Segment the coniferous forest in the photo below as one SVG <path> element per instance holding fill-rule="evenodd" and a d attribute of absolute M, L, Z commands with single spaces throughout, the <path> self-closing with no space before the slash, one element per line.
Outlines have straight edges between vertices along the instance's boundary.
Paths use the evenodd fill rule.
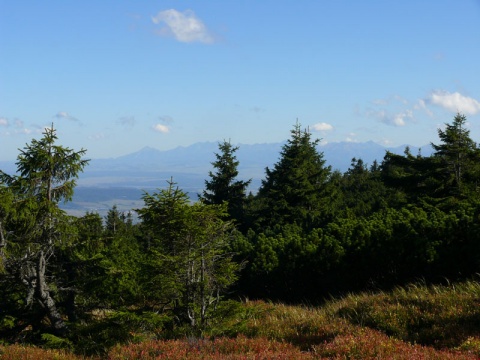
<path fill-rule="evenodd" d="M 157 192 L 143 194 L 143 207 L 135 210 L 139 220 L 113 207 L 105 218 L 93 212 L 77 218 L 66 214 L 58 205 L 71 200 L 77 179 L 88 164 L 87 151 L 62 147 L 53 126 L 18 152 L 16 174 L 0 173 L 0 357 L 13 358 L 24 351 L 17 346 L 31 346 L 63 352 L 42 353 L 44 358 L 90 356 L 116 359 L 153 358 L 283 359 L 288 358 L 414 358 L 475 358 L 480 355 L 480 285 L 475 281 L 480 268 L 480 149 L 470 136 L 465 115 L 458 114 L 432 139 L 433 155 L 412 154 L 407 146 L 402 156 L 387 152 L 382 160 L 369 165 L 355 157 L 345 174 L 330 168 L 317 148 L 318 140 L 297 121 L 273 168 L 267 168 L 258 193 L 246 193 L 250 181 L 239 180 L 237 148 L 227 141 L 220 142 L 202 192 L 194 203 L 172 178 L 167 184 L 159 183 Z"/>

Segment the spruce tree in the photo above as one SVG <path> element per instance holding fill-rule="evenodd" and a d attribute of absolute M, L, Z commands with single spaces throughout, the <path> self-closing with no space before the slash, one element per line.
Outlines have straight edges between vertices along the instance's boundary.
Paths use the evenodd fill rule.
<path fill-rule="evenodd" d="M 8 187 L 14 198 L 16 216 L 9 225 L 11 232 L 7 239 L 1 240 L 14 250 L 8 253 L 5 260 L 7 272 L 15 275 L 25 287 L 26 294 L 25 311 L 28 315 L 34 308 L 36 314 L 30 319 L 21 320 L 25 327 L 31 324 L 37 327 L 43 318 L 42 314 L 47 316 L 54 332 L 61 335 L 66 332 L 66 324 L 59 310 L 53 289 L 60 287 L 50 270 L 49 262 L 54 259 L 56 249 L 69 243 L 71 239 L 69 219 L 58 206 L 58 202 L 71 200 L 76 183 L 76 179 L 88 161 L 81 158 L 87 150 L 76 151 L 56 144 L 57 136 L 52 124 L 52 128 L 46 128 L 40 141 L 35 139 L 23 149 L 17 159 L 17 175 L 12 176 L 0 171 L 0 185 Z"/>
<path fill-rule="evenodd" d="M 440 181 L 439 185 L 439 192 L 447 196 L 461 197 L 465 197 L 472 194 L 472 190 L 475 191 L 480 173 L 479 161 L 480 159 L 480 150 L 475 142 L 470 137 L 470 131 L 466 129 L 467 118 L 463 114 L 457 113 L 453 120 L 452 124 L 445 124 L 445 130 L 439 129 L 438 134 L 442 143 L 438 145 L 432 144 L 435 151 L 434 157 L 438 160 L 439 164 L 437 169 L 436 176 Z"/>
<path fill-rule="evenodd" d="M 252 180 L 245 181 L 237 180 L 238 174 L 238 168 L 239 162 L 234 154 L 239 148 L 234 146 L 228 141 L 224 141 L 218 145 L 220 153 L 215 153 L 216 161 L 212 162 L 215 172 L 209 171 L 210 180 L 205 180 L 205 190 L 200 198 L 206 205 L 220 205 L 224 202 L 228 203 L 228 211 L 230 218 L 238 221 L 242 221 L 247 188 Z"/>
<path fill-rule="evenodd" d="M 328 212 L 328 198 L 327 184 L 331 171 L 330 166 L 325 166 L 325 160 L 322 153 L 317 151 L 318 140 L 312 140 L 308 129 L 302 130 L 298 121 L 291 132 L 291 137 L 283 147 L 281 152 L 279 161 L 274 165 L 273 169 L 266 168 L 266 177 L 263 181 L 257 197 L 261 208 L 259 219 L 261 225 L 268 225 L 294 223 L 309 228 L 317 225 Z"/>

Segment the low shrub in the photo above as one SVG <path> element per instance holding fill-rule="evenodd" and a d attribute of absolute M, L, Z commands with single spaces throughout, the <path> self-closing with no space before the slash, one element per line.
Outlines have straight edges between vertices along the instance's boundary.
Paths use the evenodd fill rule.
<path fill-rule="evenodd" d="M 459 346 L 470 337 L 480 335 L 480 284 L 472 281 L 461 284 L 445 286 L 423 286 L 413 285 L 403 288 L 398 288 L 390 293 L 351 295 L 341 301 L 341 307 L 337 303 L 336 315 L 346 319 L 354 324 L 380 330 L 386 334 L 411 343 L 434 346 L 438 348 L 454 348 Z"/>

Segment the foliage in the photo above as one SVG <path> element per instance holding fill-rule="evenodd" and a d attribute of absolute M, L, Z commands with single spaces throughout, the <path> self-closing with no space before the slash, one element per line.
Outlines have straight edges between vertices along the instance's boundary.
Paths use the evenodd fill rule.
<path fill-rule="evenodd" d="M 201 330 L 206 326 L 214 314 L 222 295 L 236 279 L 239 267 L 232 259 L 233 255 L 229 250 L 229 243 L 233 228 L 231 223 L 224 220 L 226 216 L 226 205 L 209 205 L 202 203 L 189 204 L 187 195 L 170 180 L 168 188 L 152 195 L 146 193 L 143 198 L 146 207 L 137 211 L 145 226 L 151 228 L 151 244 L 149 248 L 149 259 L 146 272 L 146 286 L 152 289 L 149 301 L 159 304 L 164 307 L 171 307 L 181 323 L 188 323 L 193 330 Z"/>
<path fill-rule="evenodd" d="M 469 130 L 466 129 L 467 121 L 465 116 L 458 113 L 454 118 L 452 124 L 445 124 L 445 130 L 439 129 L 438 134 L 442 143 L 438 145 L 432 144 L 435 150 L 435 156 L 439 161 L 439 165 L 435 173 L 438 178 L 438 184 L 439 190 L 445 196 L 449 196 L 462 197 L 471 196 L 477 191 L 477 180 L 480 175 L 480 167 L 479 163 L 480 157 L 480 151 L 474 141 L 469 137 Z"/>
<path fill-rule="evenodd" d="M 258 201 L 260 210 L 258 214 L 257 226 L 261 227 L 295 223 L 307 228 L 312 228 L 320 224 L 329 211 L 328 203 L 333 199 L 327 201 L 328 193 L 326 184 L 330 173 L 330 167 L 325 166 L 325 161 L 323 157 L 323 153 L 319 153 L 316 148 L 319 140 L 311 141 L 311 133 L 307 130 L 301 130 L 301 125 L 297 123 L 291 133 L 291 137 L 282 149 L 279 160 L 272 169 L 266 168 L 266 178 L 264 179 L 258 193 Z"/>
<path fill-rule="evenodd" d="M 247 301 L 242 305 L 243 311 L 237 312 L 235 318 L 230 319 L 230 327 L 238 330 L 229 337 L 217 337 L 207 332 L 205 337 L 185 337 L 173 340 L 162 340 L 158 338 L 162 334 L 154 331 L 162 328 L 163 321 L 161 317 L 156 320 L 146 313 L 133 315 L 126 312 L 108 315 L 102 331 L 93 331 L 91 341 L 101 343 L 102 339 L 115 339 L 118 335 L 121 343 L 106 350 L 110 359 L 281 359 L 289 358 L 303 359 L 376 359 L 380 358 L 411 359 L 478 359 L 478 323 L 479 313 L 478 300 L 480 286 L 475 280 L 452 285 L 429 287 L 418 285 L 395 289 L 391 292 L 353 294 L 341 299 L 333 299 L 320 307 L 310 307 Z M 33 357 L 40 359 L 74 359 L 78 358 L 69 353 L 16 346 L 0 347 L 0 354 L 6 359 Z M 386 327 L 393 320 L 393 326 L 406 331 L 397 333 Z M 432 315 L 433 322 L 418 320 L 419 315 L 425 319 Z M 414 337 L 404 340 L 404 334 Z M 446 326 L 440 326 L 444 320 Z"/>
<path fill-rule="evenodd" d="M 30 325 L 41 326 L 41 321 L 45 315 L 48 317 L 51 327 L 56 334 L 64 334 L 67 328 L 54 295 L 61 285 L 50 271 L 49 261 L 56 255 L 56 250 L 69 245 L 72 239 L 69 218 L 58 208 L 58 202 L 71 200 L 76 179 L 89 160 L 82 160 L 85 150 L 75 151 L 56 144 L 57 136 L 53 126 L 44 130 L 43 137 L 39 140 L 33 139 L 19 154 L 17 164 L 17 175 L 11 176 L 0 171 L 0 184 L 9 190 L 2 190 L 2 194 L 11 194 L 13 198 L 12 205 L 15 209 L 9 217 L 4 214 L 2 220 L 9 222 L 0 228 L 4 245 L 8 243 L 10 250 L 4 258 L 6 273 L 2 280 L 7 283 L 17 282 L 24 285 L 26 301 L 21 303 L 22 309 L 17 309 L 18 322 L 12 333 L 17 332 Z M 7 299 L 14 295 L 10 293 Z"/>
<path fill-rule="evenodd" d="M 244 219 L 244 209 L 246 198 L 246 190 L 252 180 L 245 181 L 237 180 L 239 162 L 236 158 L 235 153 L 239 147 L 235 147 L 229 142 L 225 141 L 218 145 L 220 152 L 215 154 L 217 160 L 211 163 L 215 169 L 215 173 L 209 172 L 210 181 L 205 181 L 205 189 L 200 200 L 210 205 L 220 205 L 225 202 L 228 204 L 228 213 L 231 219 L 235 219 L 241 223 Z"/>
<path fill-rule="evenodd" d="M 356 324 L 380 330 L 388 335 L 408 342 L 434 346 L 438 348 L 453 348 L 461 346 L 472 336 L 478 336 L 478 330 L 480 323 L 480 318 L 478 308 L 478 301 L 480 293 L 480 283 L 470 281 L 452 286 L 425 286 L 411 285 L 405 288 L 400 287 L 389 293 L 380 293 L 373 296 L 368 294 L 350 295 L 345 301 L 345 305 L 337 309 L 337 314 Z"/>
<path fill-rule="evenodd" d="M 0 346 L 0 357 L 4 360 L 32 359 L 45 360 L 79 360 L 85 358 L 76 355 L 65 350 L 48 350 L 36 347 L 21 345 Z"/>
<path fill-rule="evenodd" d="M 83 324 L 77 324 L 74 330 L 70 335 L 70 340 L 74 345 L 74 351 L 85 356 L 105 356 L 111 348 L 117 345 L 124 344 L 141 342 L 161 338 L 166 326 L 172 320 L 167 315 L 146 311 L 133 311 L 129 310 L 109 311 L 97 311 L 94 312 L 95 316 L 87 323 Z"/>
<path fill-rule="evenodd" d="M 222 338 L 211 340 L 207 340 L 191 338 L 183 340 L 173 340 L 161 342 L 152 341 L 126 347 L 118 347 L 112 350 L 109 354 L 109 359 L 170 359 L 174 360 L 179 359 L 224 359 L 228 360 L 253 359 L 263 360 L 286 359 L 313 359 L 312 355 L 301 351 L 288 343 L 274 341 L 270 341 L 264 338 L 251 339 L 244 337 L 240 337 L 235 339 Z"/>
<path fill-rule="evenodd" d="M 366 217 L 386 207 L 387 203 L 391 202 L 389 193 L 386 186 L 381 180 L 381 174 L 378 163 L 374 162 L 370 168 L 360 159 L 352 158 L 351 167 L 344 173 L 336 186 L 340 187 L 339 191 L 341 198 L 337 217 L 349 216 L 360 217 Z"/>

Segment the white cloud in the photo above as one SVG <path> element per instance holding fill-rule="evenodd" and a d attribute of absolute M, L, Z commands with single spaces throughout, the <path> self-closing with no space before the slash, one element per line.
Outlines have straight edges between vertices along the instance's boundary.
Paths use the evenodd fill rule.
<path fill-rule="evenodd" d="M 358 142 L 357 138 L 356 140 L 357 134 L 352 132 L 346 135 L 348 136 L 345 138 L 346 143 L 347 142 Z"/>
<path fill-rule="evenodd" d="M 333 126 L 330 124 L 323 122 L 315 124 L 312 127 L 314 131 L 329 131 L 333 130 Z"/>
<path fill-rule="evenodd" d="M 480 112 L 480 102 L 473 98 L 463 95 L 458 92 L 450 93 L 446 91 L 437 90 L 431 93 L 427 99 L 429 103 L 439 106 L 447 110 L 454 112 L 458 112 L 472 115 L 476 114 Z"/>
<path fill-rule="evenodd" d="M 153 130 L 157 132 L 164 133 L 169 133 L 170 130 L 168 126 L 161 124 L 156 124 L 153 126 Z"/>
<path fill-rule="evenodd" d="M 33 133 L 41 133 L 43 129 L 39 128 L 34 128 L 32 129 L 24 127 L 24 123 L 20 119 L 16 118 L 12 121 L 5 117 L 0 117 L 0 128 L 11 128 L 13 124 L 13 130 L 6 130 L 0 134 L 4 136 L 29 135 Z"/>
<path fill-rule="evenodd" d="M 64 119 L 77 122 L 79 120 L 67 112 L 61 111 L 54 115 L 55 118 L 60 119 Z"/>
<path fill-rule="evenodd" d="M 388 139 L 384 138 L 379 141 L 380 144 L 384 146 L 391 146 L 395 143 L 394 142 Z"/>
<path fill-rule="evenodd" d="M 392 119 L 392 124 L 396 126 L 405 126 L 406 124 L 406 119 L 413 119 L 413 112 L 410 110 L 405 110 L 404 112 L 395 114 Z"/>
<path fill-rule="evenodd" d="M 418 100 L 417 101 L 415 105 L 414 103 L 413 109 L 414 111 L 418 111 L 422 110 L 423 111 L 430 117 L 434 117 L 434 113 L 427 107 L 427 103 L 425 99 L 420 99 Z"/>
<path fill-rule="evenodd" d="M 32 129 L 34 130 L 27 128 L 21 128 L 23 129 L 18 129 L 14 131 L 14 134 L 21 134 L 28 135 L 34 133 L 38 134 L 43 132 L 42 131 L 41 129 Z"/>
<path fill-rule="evenodd" d="M 152 18 L 153 23 L 158 24 L 163 23 L 167 26 L 161 29 L 160 29 L 158 33 L 163 36 L 172 36 L 178 41 L 187 43 L 194 42 L 199 42 L 209 44 L 214 42 L 214 38 L 200 19 L 196 17 L 193 11 L 187 10 L 182 13 L 174 9 L 170 9 L 168 10 L 162 11 Z"/>
<path fill-rule="evenodd" d="M 413 119 L 413 111 L 408 109 L 402 112 L 391 114 L 385 110 L 373 110 L 371 109 L 366 112 L 367 116 L 375 118 L 381 122 L 385 124 L 400 127 L 406 125 L 406 120 L 410 120 Z"/>

